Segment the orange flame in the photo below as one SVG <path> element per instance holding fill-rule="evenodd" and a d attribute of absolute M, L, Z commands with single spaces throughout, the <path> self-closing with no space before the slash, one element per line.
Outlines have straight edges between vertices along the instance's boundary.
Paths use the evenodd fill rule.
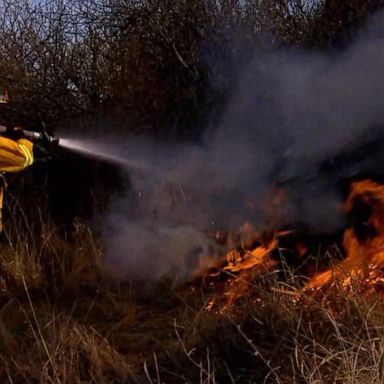
<path fill-rule="evenodd" d="M 352 182 L 349 195 L 344 205 L 344 210 L 347 215 L 355 219 L 344 233 L 342 248 L 345 258 L 334 267 L 312 277 L 306 285 L 304 289 L 317 289 L 340 281 L 342 287 L 351 287 L 354 281 L 369 281 L 369 287 L 374 288 L 383 284 L 384 280 L 381 275 L 381 269 L 384 265 L 384 186 L 371 180 Z M 273 233 L 272 231 L 262 234 L 255 229 L 252 224 L 246 222 L 238 232 L 229 234 L 225 242 L 231 249 L 226 256 L 226 264 L 222 271 L 229 274 L 229 280 L 224 293 L 226 300 L 227 306 L 238 298 L 244 296 L 249 288 L 247 281 L 274 269 L 278 264 L 278 260 L 272 256 L 280 244 L 281 237 L 291 235 L 290 231 Z M 292 250 L 298 260 L 309 254 L 306 239 L 302 238 L 295 242 Z"/>
<path fill-rule="evenodd" d="M 355 210 L 362 216 L 359 223 L 346 230 L 344 235 L 343 246 L 347 257 L 337 266 L 333 269 L 322 273 L 314 277 L 308 284 L 308 288 L 318 288 L 335 280 L 341 280 L 343 285 L 346 286 L 352 282 L 356 278 L 360 279 L 366 277 L 371 270 L 378 271 L 384 264 L 384 185 L 382 185 L 370 180 L 365 180 L 352 183 L 351 190 L 345 205 L 347 213 L 351 213 Z"/>

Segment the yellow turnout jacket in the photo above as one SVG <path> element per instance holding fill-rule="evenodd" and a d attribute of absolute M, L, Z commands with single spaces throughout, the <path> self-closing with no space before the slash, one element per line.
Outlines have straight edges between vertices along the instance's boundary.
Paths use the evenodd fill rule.
<path fill-rule="evenodd" d="M 9 173 L 13 173 L 18 172 L 29 166 L 33 164 L 33 143 L 26 139 L 13 140 L 0 136 L 0 172 Z M 4 184 L 0 188 L 0 233 L 3 227 L 2 222 L 2 212 L 3 204 Z"/>

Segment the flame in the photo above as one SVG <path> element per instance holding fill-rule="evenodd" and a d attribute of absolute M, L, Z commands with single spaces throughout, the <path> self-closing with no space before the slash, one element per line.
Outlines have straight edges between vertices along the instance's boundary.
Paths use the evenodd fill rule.
<path fill-rule="evenodd" d="M 227 253 L 227 259 L 228 265 L 223 269 L 234 273 L 238 272 L 242 270 L 246 270 L 251 269 L 259 265 L 265 264 L 270 255 L 271 251 L 277 248 L 278 243 L 276 238 L 272 240 L 272 241 L 265 245 L 260 246 L 251 251 L 246 251 L 242 255 L 239 250 L 232 250 Z"/>
<path fill-rule="evenodd" d="M 384 280 L 382 272 L 384 268 L 384 185 L 378 183 L 371 180 L 364 180 L 351 183 L 348 197 L 344 204 L 343 210 L 351 223 L 344 233 L 342 247 L 345 258 L 335 266 L 323 272 L 313 275 L 305 285 L 304 292 L 314 290 L 340 282 L 340 286 L 346 288 L 351 287 L 355 281 L 369 282 L 368 288 L 383 286 Z M 224 293 L 225 301 L 224 310 L 228 308 L 235 300 L 248 294 L 250 285 L 249 281 L 275 268 L 279 263 L 279 259 L 273 256 L 275 250 L 279 249 L 281 238 L 290 235 L 292 231 L 280 231 L 261 233 L 250 223 L 246 222 L 237 233 L 229 235 L 225 237 L 227 245 L 230 249 L 226 255 L 226 265 L 222 268 L 223 272 L 229 274 Z M 309 250 L 305 238 L 298 240 L 292 249 L 299 261 L 307 255 Z M 209 303 L 207 309 L 214 310 L 217 298 Z M 224 242 L 224 237 L 220 235 L 220 241 Z"/>
<path fill-rule="evenodd" d="M 370 271 L 374 271 L 379 272 L 384 265 L 384 186 L 371 180 L 364 180 L 352 183 L 350 193 L 345 204 L 346 212 L 350 214 L 356 209 L 361 216 L 360 221 L 345 231 L 343 242 L 343 246 L 347 257 L 338 265 L 332 269 L 317 275 L 308 284 L 308 288 L 319 288 L 336 280 L 341 281 L 343 286 L 348 286 L 353 280 L 362 279 L 368 276 Z"/>
<path fill-rule="evenodd" d="M 226 257 L 227 264 L 222 270 L 234 273 L 251 269 L 268 264 L 270 267 L 278 263 L 270 258 L 271 252 L 278 248 L 279 242 L 279 238 L 291 233 L 290 231 L 280 231 L 270 234 L 261 235 L 250 222 L 246 222 L 241 228 L 238 234 L 240 238 L 239 247 L 228 251 Z"/>

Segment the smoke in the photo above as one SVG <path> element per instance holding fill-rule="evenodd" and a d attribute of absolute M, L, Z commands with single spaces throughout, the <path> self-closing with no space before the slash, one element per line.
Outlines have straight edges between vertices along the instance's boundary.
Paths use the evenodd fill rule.
<path fill-rule="evenodd" d="M 151 164 L 153 171 L 148 173 L 130 173 L 133 188 L 125 198 L 115 203 L 106 221 L 105 231 L 108 255 L 107 262 L 124 276 L 159 277 L 170 271 L 177 271 L 179 277 L 197 269 L 200 263 L 209 264 L 218 251 L 214 243 L 206 234 L 209 230 L 238 228 L 246 219 L 260 226 L 265 225 L 270 207 L 281 225 L 301 221 L 321 232 L 331 231 L 343 224 L 343 218 L 339 209 L 341 202 L 335 184 L 335 176 L 320 171 L 321 164 L 331 161 L 339 152 L 356 146 L 356 139 L 363 141 L 373 127 L 384 126 L 384 39 L 379 34 L 384 15 L 375 16 L 350 47 L 337 53 L 325 54 L 301 51 L 283 50 L 262 54 L 256 51 L 254 59 L 242 72 L 241 79 L 234 90 L 220 125 L 208 131 L 199 145 L 168 144 L 164 146 L 144 141 L 135 144 L 136 151 Z M 272 206 L 271 186 L 284 188 L 288 196 L 277 212 Z M 362 170 L 357 159 L 351 166 L 356 174 Z"/>

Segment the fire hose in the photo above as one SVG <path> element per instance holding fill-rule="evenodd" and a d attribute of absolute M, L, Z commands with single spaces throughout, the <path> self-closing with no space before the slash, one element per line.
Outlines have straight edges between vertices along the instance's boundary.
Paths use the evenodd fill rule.
<path fill-rule="evenodd" d="M 17 139 L 24 138 L 34 142 L 38 141 L 45 142 L 50 144 L 59 145 L 59 138 L 49 134 L 45 131 L 41 132 L 33 131 L 26 130 L 16 126 L 11 128 L 4 126 L 0 125 L 0 134 L 11 139 Z"/>

